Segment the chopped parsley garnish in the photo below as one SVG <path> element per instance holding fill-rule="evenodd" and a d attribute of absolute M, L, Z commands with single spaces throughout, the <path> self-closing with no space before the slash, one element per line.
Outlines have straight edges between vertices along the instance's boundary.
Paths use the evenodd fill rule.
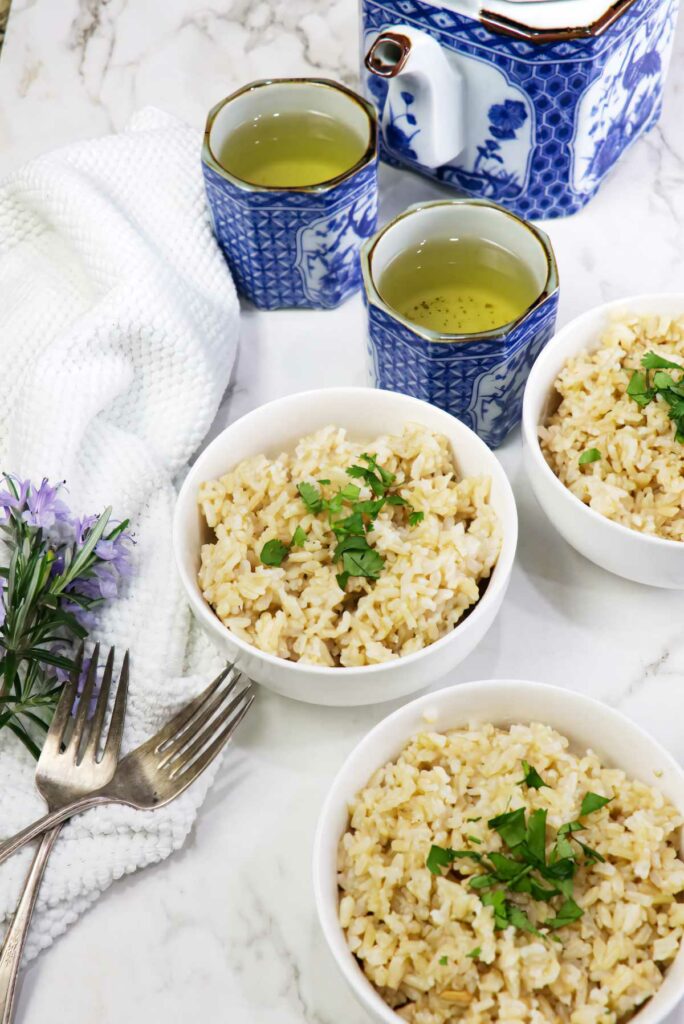
<path fill-rule="evenodd" d="M 587 815 L 601 808 L 611 802 L 612 798 L 604 797 L 591 792 L 586 794 L 583 799 L 580 811 L 580 817 Z"/>
<path fill-rule="evenodd" d="M 297 489 L 303 502 L 308 512 L 315 515 L 319 513 L 323 507 L 323 501 L 320 493 L 314 485 L 306 482 L 302 482 L 297 485 Z"/>
<path fill-rule="evenodd" d="M 503 849 L 490 851 L 458 850 L 432 845 L 425 864 L 431 873 L 441 876 L 442 868 L 453 869 L 456 861 L 469 860 L 481 869 L 479 873 L 466 872 L 468 888 L 479 894 L 482 904 L 492 908 L 495 929 L 502 930 L 511 926 L 525 932 L 558 941 L 558 937 L 550 934 L 582 918 L 583 910 L 573 898 L 574 879 L 578 866 L 605 860 L 600 854 L 579 840 L 575 834 L 586 829 L 580 821 L 569 821 L 560 826 L 547 853 L 547 811 L 539 808 L 529 813 L 524 806 L 488 819 L 488 827 L 499 834 Z M 529 896 L 534 902 L 548 904 L 546 918 L 535 923 L 521 904 L 511 897 L 518 894 Z M 602 808 L 613 799 L 589 792 L 584 795 L 579 816 L 583 817 Z M 524 778 L 517 784 L 536 789 L 549 786 L 528 762 L 523 761 Z M 467 841 L 483 843 L 474 836 L 467 835 Z M 557 906 L 550 905 L 555 899 L 561 900 Z"/>
<path fill-rule="evenodd" d="M 633 372 L 627 388 L 627 393 L 642 409 L 659 396 L 669 405 L 669 417 L 675 425 L 675 437 L 678 442 L 684 443 L 684 377 L 680 376 L 676 381 L 670 373 L 663 372 L 667 370 L 675 370 L 684 371 L 684 366 L 666 359 L 651 351 L 642 356 L 641 365 L 645 372 L 638 370 Z"/>
<path fill-rule="evenodd" d="M 289 552 L 290 546 L 276 539 L 273 539 L 265 543 L 261 551 L 260 558 L 261 562 L 268 566 L 280 566 Z"/>
<path fill-rule="evenodd" d="M 332 557 L 342 570 L 335 576 L 340 589 L 344 591 L 350 578 L 357 577 L 377 581 L 385 564 L 385 558 L 369 544 L 368 535 L 373 532 L 375 520 L 385 505 L 405 508 L 409 525 L 414 526 L 424 518 L 424 513 L 414 510 L 405 498 L 391 489 L 397 476 L 378 464 L 377 456 L 364 453 L 359 458 L 359 463 L 351 466 L 345 471 L 348 477 L 360 483 L 349 482 L 328 497 L 312 483 L 304 481 L 297 484 L 297 490 L 307 512 L 314 516 L 327 512 L 329 526 L 338 541 Z M 293 547 L 303 547 L 307 538 L 304 529 L 298 525 L 289 545 L 277 540 L 268 541 L 262 549 L 260 557 L 262 563 L 269 566 L 280 566 Z M 370 487 L 372 498 L 360 499 L 363 485 Z M 330 478 L 322 478 L 317 481 L 320 487 L 331 484 Z"/>
<path fill-rule="evenodd" d="M 481 816 L 477 817 L 470 817 L 465 820 L 469 823 L 474 823 L 478 822 L 482 820 Z"/>
<path fill-rule="evenodd" d="M 358 550 L 345 551 L 342 556 L 343 570 L 349 576 L 358 576 L 377 580 L 384 565 L 384 557 L 368 546 L 367 550 L 358 551 Z"/>
<path fill-rule="evenodd" d="M 519 781 L 519 785 L 534 789 L 549 788 L 535 768 L 529 764 L 525 759 L 521 761 L 524 774 L 523 778 Z"/>
<path fill-rule="evenodd" d="M 295 530 L 292 540 L 292 546 L 296 546 L 301 547 L 306 543 L 307 538 L 305 533 L 301 526 L 298 526 Z"/>
<path fill-rule="evenodd" d="M 305 544 L 307 539 L 306 534 L 301 525 L 296 528 L 291 541 L 289 545 L 277 539 L 273 539 L 265 543 L 261 551 L 260 558 L 263 565 L 279 567 L 290 552 L 292 547 L 301 547 Z"/>
<path fill-rule="evenodd" d="M 601 454 L 599 450 L 595 448 L 589 448 L 582 453 L 579 457 L 578 462 L 580 466 L 596 462 L 601 459 Z"/>
<path fill-rule="evenodd" d="M 446 956 L 442 956 L 439 960 L 439 964 L 445 967 L 448 963 L 448 959 Z"/>
<path fill-rule="evenodd" d="M 481 946 L 477 946 L 465 955 L 469 958 L 474 959 L 480 958 L 481 953 Z"/>
<path fill-rule="evenodd" d="M 467 839 L 472 842 L 478 845 L 482 845 L 482 840 L 477 837 L 473 835 L 467 835 Z"/>

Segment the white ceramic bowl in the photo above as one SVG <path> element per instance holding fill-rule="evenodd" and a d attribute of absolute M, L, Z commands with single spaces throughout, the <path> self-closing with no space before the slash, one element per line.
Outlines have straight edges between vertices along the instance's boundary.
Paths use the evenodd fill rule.
<path fill-rule="evenodd" d="M 179 495 L 174 520 L 174 549 L 178 568 L 194 615 L 215 644 L 250 677 L 282 695 L 317 704 L 344 706 L 375 703 L 405 696 L 441 678 L 471 652 L 491 625 L 501 605 L 509 581 L 517 542 L 517 514 L 512 490 L 500 463 L 486 445 L 464 424 L 435 407 L 405 395 L 368 388 L 336 388 L 294 394 L 262 406 L 230 425 L 206 448 L 188 474 Z M 444 434 L 451 442 L 459 470 L 463 475 L 486 474 L 492 478 L 491 502 L 503 525 L 503 548 L 484 595 L 472 611 L 454 630 L 421 651 L 381 664 L 356 668 L 330 668 L 293 662 L 264 653 L 231 633 L 219 620 L 201 594 L 197 580 L 201 544 L 211 537 L 196 505 L 199 483 L 221 476 L 245 458 L 263 452 L 272 457 L 293 447 L 300 438 L 330 423 L 346 428 L 352 438 L 368 442 L 380 434 L 398 432 L 411 420 Z"/>
<path fill-rule="evenodd" d="M 684 293 L 639 296 L 611 302 L 591 310 L 575 319 L 559 331 L 544 349 L 531 370 L 524 395 L 522 427 L 525 468 L 537 499 L 553 525 L 576 550 L 601 567 L 630 580 L 655 586 L 684 590 L 684 543 L 646 535 L 614 522 L 586 505 L 561 483 L 544 459 L 538 439 L 538 427 L 547 417 L 554 392 L 554 382 L 568 358 L 582 350 L 598 347 L 600 337 L 611 316 L 617 312 L 644 314 L 655 313 L 682 315 L 684 311 Z"/>
<path fill-rule="evenodd" d="M 348 803 L 382 765 L 397 756 L 414 734 L 426 728 L 442 732 L 474 722 L 505 726 L 513 723 L 544 722 L 568 737 L 578 752 L 591 748 L 609 765 L 623 769 L 629 776 L 658 787 L 680 812 L 684 813 L 684 771 L 656 741 L 626 717 L 606 705 L 574 692 L 538 683 L 511 680 L 466 683 L 425 695 L 400 708 L 373 728 L 348 757 L 331 786 L 319 818 L 313 853 L 313 880 L 316 906 L 324 936 L 340 971 L 363 1006 L 382 1024 L 402 1024 L 402 1020 L 383 1000 L 365 976 L 347 946 L 338 918 L 338 893 L 336 877 L 336 857 L 339 840 L 348 822 Z M 633 1024 L 655 1024 L 662 1021 L 684 993 L 684 949 L 680 951 L 657 994 L 632 1020 Z M 684 829 L 680 835 L 680 846 L 684 852 Z"/>

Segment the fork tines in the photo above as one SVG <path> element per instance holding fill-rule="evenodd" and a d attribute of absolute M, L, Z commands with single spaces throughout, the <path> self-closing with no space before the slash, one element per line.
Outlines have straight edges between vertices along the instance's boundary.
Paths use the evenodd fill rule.
<path fill-rule="evenodd" d="M 157 769 L 167 769 L 171 780 L 180 777 L 188 784 L 204 770 L 231 736 L 249 709 L 255 698 L 254 684 L 229 663 L 224 670 L 202 693 L 179 712 L 155 737 L 154 751 Z"/>
<path fill-rule="evenodd" d="M 118 760 L 125 715 L 129 673 L 129 655 L 125 654 L 117 683 L 113 708 L 105 739 L 104 726 L 112 683 L 115 652 L 113 646 L 109 651 L 103 675 L 91 714 L 91 706 L 96 689 L 100 646 L 98 642 L 92 653 L 81 693 L 77 693 L 83 672 L 84 654 L 84 644 L 80 645 L 70 679 L 64 687 L 43 746 L 43 753 L 47 756 L 55 756 L 63 753 L 79 764 L 85 760 L 96 761 L 101 738 L 105 740 L 101 759 L 100 763 Z M 73 720 L 73 729 L 68 728 Z"/>

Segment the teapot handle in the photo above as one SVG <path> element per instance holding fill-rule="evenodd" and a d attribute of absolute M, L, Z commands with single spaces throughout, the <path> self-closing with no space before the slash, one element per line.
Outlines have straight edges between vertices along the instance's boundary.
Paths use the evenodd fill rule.
<path fill-rule="evenodd" d="M 431 168 L 436 168 L 456 158 L 465 146 L 465 80 L 459 68 L 446 57 L 440 44 L 426 32 L 404 25 L 398 25 L 380 33 L 372 43 L 365 58 L 365 65 L 372 74 L 388 80 L 388 93 L 380 120 L 386 147 L 398 157 Z"/>

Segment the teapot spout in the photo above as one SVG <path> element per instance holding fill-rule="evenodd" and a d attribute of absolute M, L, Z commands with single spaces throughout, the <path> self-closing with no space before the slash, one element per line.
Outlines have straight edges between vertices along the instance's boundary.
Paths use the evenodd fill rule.
<path fill-rule="evenodd" d="M 391 31 L 387 31 L 380 34 L 371 46 L 364 60 L 365 65 L 370 72 L 380 77 L 391 78 L 399 74 L 404 66 L 411 50 L 411 39 L 405 35 Z"/>
<path fill-rule="evenodd" d="M 376 37 L 366 54 L 365 65 L 372 74 L 388 80 L 388 93 L 382 114 L 381 123 L 386 147 L 399 157 L 432 168 L 438 167 L 456 158 L 465 146 L 464 78 L 458 67 L 447 58 L 438 42 L 427 33 L 408 26 L 399 25 L 386 30 Z"/>

